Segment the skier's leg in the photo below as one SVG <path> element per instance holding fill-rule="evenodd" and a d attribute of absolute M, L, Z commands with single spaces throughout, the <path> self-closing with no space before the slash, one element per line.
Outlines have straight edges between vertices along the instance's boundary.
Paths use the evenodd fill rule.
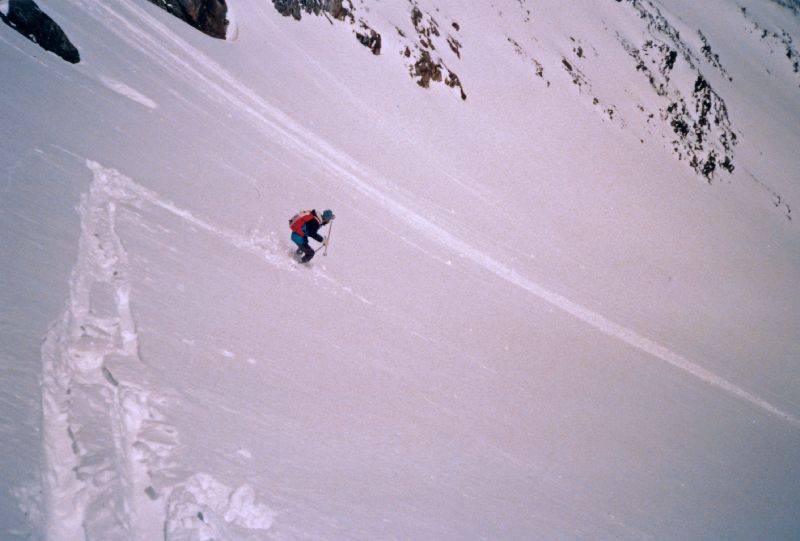
<path fill-rule="evenodd" d="M 305 253 L 302 249 L 303 244 L 307 244 L 306 239 L 302 236 L 292 231 L 291 240 L 299 247 L 295 251 L 295 255 L 301 255 Z"/>
<path fill-rule="evenodd" d="M 305 255 L 301 260 L 302 264 L 303 263 L 307 262 L 313 258 L 315 254 L 315 252 L 308 243 L 303 243 L 305 244 L 300 245 L 299 250 Z"/>

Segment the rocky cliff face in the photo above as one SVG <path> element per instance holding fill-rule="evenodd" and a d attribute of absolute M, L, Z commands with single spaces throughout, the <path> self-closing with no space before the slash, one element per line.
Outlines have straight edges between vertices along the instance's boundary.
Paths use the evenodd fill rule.
<path fill-rule="evenodd" d="M 221 39 L 225 39 L 228 25 L 227 14 L 227 6 L 225 0 L 149 0 L 154 4 L 160 7 L 210 36 Z"/>
<path fill-rule="evenodd" d="M 432 14 L 421 9 L 415 2 L 411 2 L 410 17 L 414 32 L 412 38 L 408 40 L 403 55 L 410 59 L 409 74 L 424 88 L 428 88 L 431 82 L 441 82 L 452 88 L 457 88 L 462 100 L 466 100 L 467 96 L 458 75 L 448 67 L 442 57 L 437 53 L 437 46 L 444 50 L 449 49 L 460 61 L 462 44 L 457 37 L 461 27 L 454 20 L 449 27 L 442 28 Z M 404 38 L 402 31 L 398 30 Z"/>
<path fill-rule="evenodd" d="M 70 41 L 65 33 L 57 23 L 39 8 L 33 0 L 9 0 L 7 13 L 0 12 L 0 20 L 46 50 L 52 52 L 68 62 L 77 64 L 80 60 L 79 51 Z"/>
<path fill-rule="evenodd" d="M 278 12 L 285 16 L 291 16 L 297 20 L 301 20 L 303 12 L 310 14 L 319 15 L 324 12 L 329 14 L 334 18 L 342 20 L 347 16 L 350 10 L 344 7 L 342 0 L 273 0 L 273 4 Z"/>
<path fill-rule="evenodd" d="M 636 64 L 636 70 L 646 78 L 655 93 L 663 100 L 664 104 L 658 112 L 660 117 L 671 129 L 672 135 L 671 144 L 678 159 L 687 161 L 696 172 L 711 181 L 719 169 L 729 172 L 734 170 L 734 150 L 737 140 L 729 119 L 727 106 L 720 94 L 716 92 L 703 72 L 703 62 L 679 31 L 652 2 L 630 0 L 630 5 L 638 14 L 648 31 L 648 37 L 641 43 L 633 43 L 618 35 L 619 43 Z M 706 68 L 716 69 L 724 79 L 732 80 L 712 49 L 707 37 L 699 30 L 702 54 L 706 60 Z M 680 58 L 689 77 L 674 78 L 676 63 Z"/>

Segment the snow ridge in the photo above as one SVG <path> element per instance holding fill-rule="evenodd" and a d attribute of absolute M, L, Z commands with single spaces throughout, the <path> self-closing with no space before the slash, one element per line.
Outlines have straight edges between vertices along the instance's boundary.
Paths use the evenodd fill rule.
<path fill-rule="evenodd" d="M 138 353 L 138 335 L 130 304 L 127 255 L 115 231 L 117 205 L 110 195 L 119 190 L 95 169 L 96 180 L 80 202 L 81 232 L 77 263 L 70 281 L 70 296 L 63 318 L 50 329 L 43 350 L 43 403 L 46 468 L 46 503 L 48 510 L 48 537 L 62 539 L 138 539 L 154 532 L 147 532 L 144 517 L 158 512 L 157 480 L 152 478 L 153 471 L 170 472 L 169 454 L 177 443 L 175 428 L 164 422 L 158 408 L 164 402 L 148 390 L 152 387 L 142 376 L 144 367 Z"/>
<path fill-rule="evenodd" d="M 127 187 L 130 180 L 116 172 L 89 161 L 95 180 L 80 202 L 81 230 L 77 264 L 70 280 L 70 294 L 64 316 L 51 327 L 43 347 L 43 418 L 45 455 L 45 496 L 48 520 L 46 537 L 59 540 L 164 539 L 236 539 L 240 537 L 228 526 L 255 529 L 269 529 L 273 515 L 264 505 L 256 504 L 254 490 L 245 484 L 234 491 L 208 474 L 181 472 L 173 455 L 179 444 L 176 428 L 166 421 L 161 410 L 168 402 L 154 391 L 139 353 L 137 329 L 130 302 L 131 292 L 127 254 L 115 228 L 119 203 L 136 204 L 136 197 Z"/>

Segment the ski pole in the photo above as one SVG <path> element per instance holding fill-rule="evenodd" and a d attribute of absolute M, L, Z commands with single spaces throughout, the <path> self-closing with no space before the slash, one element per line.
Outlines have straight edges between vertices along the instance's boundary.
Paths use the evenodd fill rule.
<path fill-rule="evenodd" d="M 329 233 L 327 238 L 325 240 L 325 248 L 323 252 L 323 256 L 327 256 L 327 253 L 328 247 L 332 233 L 332 229 L 333 221 L 331 221 L 330 224 L 328 233 Z"/>

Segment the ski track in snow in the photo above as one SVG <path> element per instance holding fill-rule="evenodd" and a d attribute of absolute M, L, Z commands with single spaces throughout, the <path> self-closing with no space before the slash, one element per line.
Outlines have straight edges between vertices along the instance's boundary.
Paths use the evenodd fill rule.
<path fill-rule="evenodd" d="M 105 169 L 95 162 L 87 160 L 87 164 L 95 173 L 95 182 L 97 182 L 98 175 L 105 178 L 113 178 L 114 187 L 111 193 L 118 201 L 139 202 L 146 202 L 175 216 L 198 229 L 211 234 L 236 248 L 252 254 L 281 270 L 292 271 L 298 268 L 300 264 L 287 257 L 276 243 L 252 234 L 246 237 L 232 230 L 209 222 L 195 216 L 191 212 L 163 199 L 154 192 L 137 183 L 113 169 Z M 320 269 L 310 267 L 311 275 L 316 283 L 325 282 L 334 288 L 356 298 L 364 304 L 371 305 L 371 301 L 338 282 Z"/>
<path fill-rule="evenodd" d="M 242 529 L 263 530 L 270 529 L 274 514 L 262 504 L 256 503 L 254 490 L 246 484 L 233 490 L 206 473 L 192 473 L 182 470 L 173 455 L 179 443 L 176 428 L 165 421 L 162 411 L 167 401 L 156 393 L 140 356 L 136 324 L 130 305 L 131 286 L 128 276 L 128 256 L 115 230 L 118 206 L 141 201 L 130 180 L 116 172 L 89 161 L 94 177 L 89 192 L 82 197 L 79 209 L 81 221 L 78 260 L 70 279 L 70 295 L 62 318 L 51 326 L 42 349 L 43 440 L 45 449 L 45 494 L 47 538 L 67 541 L 88 539 L 171 540 L 205 539 L 232 540 L 242 539 Z"/>
<path fill-rule="evenodd" d="M 110 77 L 100 75 L 99 78 L 102 84 L 114 92 L 150 109 L 157 109 L 157 104 L 149 98 L 142 93 L 119 81 Z"/>
<path fill-rule="evenodd" d="M 386 195 L 392 193 L 401 193 L 393 183 L 333 146 L 325 140 L 298 124 L 214 61 L 176 35 L 143 9 L 127 2 L 121 2 L 118 9 L 105 4 L 93 3 L 85 7 L 102 24 L 111 24 L 126 28 L 120 36 L 169 71 L 205 88 L 211 97 L 230 110 L 236 110 L 256 129 L 272 140 L 308 159 L 324 165 L 332 178 L 337 178 L 371 200 L 433 242 L 470 260 L 488 271 L 562 310 L 607 335 L 617 339 L 698 379 L 793 425 L 800 428 L 800 419 L 666 347 L 582 305 L 543 287 L 427 219 L 411 207 L 412 202 L 402 202 Z M 184 214 L 187 221 L 197 220 L 188 213 L 162 205 L 176 214 Z M 197 222 L 202 228 L 213 231 L 209 224 Z M 124 16 L 117 12 L 126 11 L 131 17 Z M 219 232 L 222 236 L 229 237 L 227 233 Z M 133 24 L 136 18 L 141 24 Z"/>

